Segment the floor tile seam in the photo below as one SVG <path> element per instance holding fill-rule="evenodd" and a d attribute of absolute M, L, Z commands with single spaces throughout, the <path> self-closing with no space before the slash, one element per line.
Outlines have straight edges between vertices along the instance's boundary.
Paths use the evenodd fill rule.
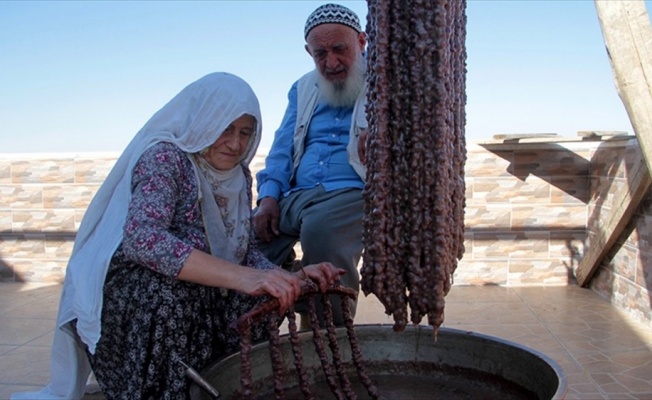
<path fill-rule="evenodd" d="M 446 299 L 446 305 L 461 304 L 478 304 L 487 303 L 506 304 L 517 303 L 521 301 L 519 300 L 475 300 L 471 301 L 467 300 L 453 301 Z"/>
<path fill-rule="evenodd" d="M 22 346 L 20 345 L 10 345 L 0 344 L 0 345 L 5 346 L 6 346 L 9 348 L 5 351 L 0 351 L 0 356 L 3 356 L 10 353 L 20 347 Z"/>
<path fill-rule="evenodd" d="M 5 315 L 16 310 L 24 307 L 28 307 L 31 305 L 33 305 L 34 301 L 30 301 L 32 302 L 27 302 L 16 305 L 12 305 L 3 307 L 2 312 L 3 319 Z M 0 302 L 4 302 L 2 298 L 0 296 Z"/>
<path fill-rule="evenodd" d="M 588 393 L 584 390 L 571 389 L 572 383 L 568 382 L 567 398 L 575 398 L 588 399 L 588 397 L 583 397 Z M 593 396 L 597 395 L 601 397 L 592 397 L 591 400 L 604 399 L 608 399 L 593 382 L 587 382 L 594 388 L 594 392 L 589 395 Z M 573 390 L 572 397 L 568 395 L 571 390 Z M 585 385 L 588 383 L 582 382 L 577 385 Z M 610 399 L 613 400 L 615 399 Z"/>
<path fill-rule="evenodd" d="M 554 338 L 557 343 L 561 345 L 560 341 L 558 339 L 550 330 L 547 325 L 545 321 L 541 319 L 530 305 L 528 301 L 527 296 L 524 296 L 516 290 L 508 288 L 518 298 L 522 304 L 532 317 L 536 320 L 536 324 L 541 325 L 546 331 L 550 335 Z"/>
<path fill-rule="evenodd" d="M 53 294 L 46 297 L 42 297 L 37 299 L 30 300 L 26 300 L 19 304 L 6 306 L 2 311 L 4 313 L 13 311 L 20 308 L 32 306 L 40 304 L 38 303 L 48 302 L 55 298 L 58 300 L 60 298 L 60 294 Z M 0 296 L 0 303 L 6 304 L 12 300 L 16 299 L 16 296 L 11 297 L 3 300 L 3 296 Z M 56 309 L 59 308 L 57 303 Z M 49 303 L 47 306 L 51 306 Z"/>
<path fill-rule="evenodd" d="M 2 353 L 0 353 L 0 355 L 5 356 L 20 350 L 23 349 L 30 348 L 44 350 L 44 349 L 50 351 L 51 347 L 51 345 L 39 345 L 29 344 L 34 341 L 32 339 L 31 341 L 26 343 L 20 344 L 1 344 L 4 346 L 9 346 L 13 347 L 13 348 L 6 352 Z"/>
<path fill-rule="evenodd" d="M 600 368 L 595 368 L 595 370 L 593 366 L 587 366 L 590 368 L 589 373 L 596 375 L 607 375 L 616 382 L 620 382 L 618 377 L 625 377 L 628 379 L 639 379 L 629 373 L 631 369 L 615 370 L 604 370 Z M 646 380 L 642 382 L 647 382 Z"/>
<path fill-rule="evenodd" d="M 649 379 L 644 379 L 634 376 L 627 374 L 626 371 L 622 371 L 624 372 L 609 372 L 607 373 L 611 378 L 620 383 L 620 381 L 614 376 L 617 375 L 625 375 L 629 380 L 633 380 L 646 384 L 650 387 L 651 384 Z M 627 386 L 626 385 L 621 383 L 623 386 L 628 388 L 628 393 L 638 393 L 636 394 L 645 393 L 652 393 L 652 389 L 638 392 L 631 389 Z"/>
<path fill-rule="evenodd" d="M 601 352 L 590 350 L 592 351 L 586 351 L 581 354 L 565 345 L 564 341 L 560 340 L 556 335 L 547 328 L 544 323 L 545 328 L 554 340 L 560 347 L 573 361 L 577 365 L 585 372 L 587 373 L 589 372 L 583 364 L 579 362 L 578 356 L 584 356 L 588 354 L 592 354 L 594 355 Z"/>
<path fill-rule="evenodd" d="M 608 393 L 605 392 L 600 386 L 593 378 L 590 374 L 587 373 L 589 382 L 595 389 L 598 394 L 604 399 L 616 400 L 618 400 L 612 397 L 609 397 Z"/>
<path fill-rule="evenodd" d="M 628 327 L 638 335 L 640 329 L 641 333 L 647 333 L 646 339 L 652 340 L 652 327 L 648 326 L 645 322 L 638 319 L 626 312 L 617 307 L 613 306 L 615 308 L 618 315 L 622 320 L 625 320 L 628 325 Z"/>
<path fill-rule="evenodd" d="M 467 327 L 500 327 L 504 326 L 508 327 L 521 326 L 531 327 L 535 326 L 539 326 L 542 324 L 534 323 L 513 323 L 495 322 L 481 323 L 476 322 L 472 323 L 457 323 L 459 324 L 451 323 L 441 325 L 450 328 L 466 330 L 466 328 L 460 328 L 460 326 Z"/>
<path fill-rule="evenodd" d="M 37 345 L 31 344 L 34 342 L 46 336 L 51 334 L 54 330 L 54 324 L 52 328 L 53 329 L 51 329 L 36 337 L 35 337 L 28 341 L 24 343 L 19 344 L 13 343 L 4 343 L 0 342 L 0 345 L 21 347 L 26 346 L 37 348 L 50 348 L 52 344 L 42 345 Z"/>
<path fill-rule="evenodd" d="M 8 321 L 27 320 L 37 320 L 52 321 L 52 322 L 56 321 L 56 317 L 52 317 L 38 316 L 37 317 L 31 316 L 11 316 L 3 315 L 1 316 L 0 317 L 0 325 L 4 326 L 6 325 L 2 322 L 6 320 Z"/>
<path fill-rule="evenodd" d="M 4 382 L 0 380 L 0 386 L 13 387 L 15 387 L 20 388 L 19 392 L 22 392 L 37 391 L 43 388 L 44 384 L 36 384 L 32 382 Z"/>
<path fill-rule="evenodd" d="M 612 372 L 595 372 L 587 371 L 587 377 L 590 381 L 597 389 L 602 396 L 606 399 L 611 399 L 616 400 L 619 398 L 614 396 L 614 394 L 632 394 L 637 392 L 631 391 L 627 386 L 621 383 L 614 377 Z M 608 375 L 613 381 L 627 390 L 626 392 L 621 392 L 611 393 L 604 390 L 600 384 L 594 379 L 594 375 Z"/>
<path fill-rule="evenodd" d="M 582 372 L 586 374 L 590 377 L 589 373 L 585 367 L 579 361 L 573 351 L 563 344 L 565 343 L 559 339 L 555 333 L 550 330 L 546 322 L 539 317 L 534 311 L 527 300 L 519 293 L 515 293 L 522 301 L 524 305 L 533 316 L 538 322 L 544 328 L 547 333 L 570 359 L 579 367 L 581 368 Z M 594 381 L 591 379 L 592 385 L 599 389 Z"/>

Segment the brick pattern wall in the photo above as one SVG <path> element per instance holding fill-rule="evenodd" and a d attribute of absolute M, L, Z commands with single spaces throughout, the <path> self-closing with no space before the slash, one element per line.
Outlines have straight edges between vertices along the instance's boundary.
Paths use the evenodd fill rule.
<path fill-rule="evenodd" d="M 467 185 L 465 223 L 466 229 L 466 252 L 456 271 L 455 280 L 456 284 L 490 284 L 514 286 L 567 285 L 572 279 L 572 271 L 584 240 L 587 214 L 589 155 L 590 148 L 593 143 L 551 143 L 489 144 L 469 147 L 465 172 Z"/>
<path fill-rule="evenodd" d="M 62 281 L 77 229 L 87 206 L 115 162 L 117 154 L 64 154 L 38 155 L 0 155 L 0 279 L 7 281 Z"/>
<path fill-rule="evenodd" d="M 590 283 L 590 287 L 621 309 L 625 310 L 637 319 L 652 324 L 652 192 L 650 192 L 619 240 L 619 246 L 600 266 Z M 616 195 L 629 189 L 628 181 L 631 177 L 634 166 L 644 164 L 644 159 L 636 139 L 611 143 L 604 143 L 594 150 L 592 157 L 592 170 L 590 182 L 590 200 L 588 207 L 590 217 L 587 226 L 587 242 L 589 247 L 613 206 Z"/>
<path fill-rule="evenodd" d="M 455 274 L 455 284 L 519 286 L 565 285 L 574 283 L 574 270 L 590 243 L 590 236 L 600 225 L 598 206 L 606 211 L 615 192 L 627 188 L 627 165 L 640 160 L 641 154 L 635 139 L 612 141 L 553 141 L 471 144 L 467 146 L 465 236 L 465 254 Z M 118 154 L 50 154 L 16 155 L 0 154 L 0 281 L 62 281 L 77 229 L 86 208 L 99 186 L 114 164 Z M 593 289 L 643 320 L 651 321 L 649 289 L 652 285 L 651 248 L 652 206 L 640 210 L 630 235 L 622 240 L 623 246 L 598 272 L 592 283 Z M 264 154 L 258 154 L 251 165 L 255 172 L 264 165 Z"/>

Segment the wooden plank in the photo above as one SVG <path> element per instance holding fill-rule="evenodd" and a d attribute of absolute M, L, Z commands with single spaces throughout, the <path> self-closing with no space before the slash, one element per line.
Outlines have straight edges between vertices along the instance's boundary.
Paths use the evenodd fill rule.
<path fill-rule="evenodd" d="M 596 0 L 595 2 L 602 31 L 616 82 L 616 87 L 627 112 L 640 145 L 648 168 L 652 171 L 652 35 L 649 18 L 644 1 L 612 1 Z"/>
<path fill-rule="evenodd" d="M 540 138 L 559 137 L 558 133 L 515 133 L 513 134 L 494 134 L 492 139 L 499 140 L 506 140 L 523 139 Z"/>
<path fill-rule="evenodd" d="M 579 265 L 576 274 L 579 286 L 587 286 L 606 254 L 610 252 L 625 228 L 652 184 L 649 173 L 652 168 L 652 32 L 644 1 L 616 1 L 594 0 L 605 43 L 614 75 L 618 92 L 627 112 L 646 162 L 640 164 L 629 181 L 630 186 L 627 191 L 623 191 L 616 200 L 605 225 L 600 227 L 601 230 Z"/>
<path fill-rule="evenodd" d="M 617 193 L 605 223 L 599 227 L 600 229 L 597 236 L 591 240 L 591 244 L 587 252 L 580 262 L 576 271 L 576 277 L 577 281 L 580 286 L 587 286 L 602 260 L 605 256 L 612 248 L 636 211 L 640 203 L 645 196 L 652 182 L 649 171 L 645 164 L 641 162 L 637 164 L 628 181 L 630 190 L 624 190 Z M 601 210 L 596 210 L 596 212 L 601 212 Z"/>
<path fill-rule="evenodd" d="M 623 131 L 578 131 L 577 136 L 584 138 L 600 138 L 605 137 L 609 138 L 616 137 L 621 137 L 626 138 L 630 136 L 629 132 Z"/>

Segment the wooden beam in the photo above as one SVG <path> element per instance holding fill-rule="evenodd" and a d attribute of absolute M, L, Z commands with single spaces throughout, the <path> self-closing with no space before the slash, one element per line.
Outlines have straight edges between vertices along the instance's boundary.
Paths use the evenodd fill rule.
<path fill-rule="evenodd" d="M 644 1 L 624 1 L 594 0 L 605 43 L 616 82 L 616 88 L 627 112 L 644 157 L 644 162 L 635 169 L 628 179 L 629 186 L 627 191 L 618 194 L 605 225 L 600 227 L 597 237 L 578 266 L 576 274 L 579 286 L 587 286 L 606 254 L 610 252 L 637 209 L 652 183 L 649 173 L 652 169 L 652 32 L 648 15 Z"/>
<path fill-rule="evenodd" d="M 595 3 L 603 35 L 616 83 L 616 87 L 627 112 L 642 151 L 648 168 L 652 170 L 651 158 L 652 154 L 652 31 L 649 18 L 644 1 L 626 1 L 596 0 Z"/>
<path fill-rule="evenodd" d="M 576 278 L 579 286 L 587 286 L 605 256 L 610 252 L 624 230 L 648 191 L 652 183 L 652 179 L 644 162 L 635 165 L 633 171 L 629 171 L 628 179 L 629 189 L 617 192 L 611 207 L 609 215 L 605 218 L 605 223 L 599 226 L 599 230 L 596 237 L 592 238 L 590 247 L 580 262 L 576 271 Z M 603 212 L 597 208 L 596 213 Z"/>
<path fill-rule="evenodd" d="M 625 139 L 629 136 L 631 136 L 631 134 L 625 131 L 578 131 L 577 136 L 584 138 L 598 138 L 605 137 L 610 138 L 617 137 L 621 137 Z"/>

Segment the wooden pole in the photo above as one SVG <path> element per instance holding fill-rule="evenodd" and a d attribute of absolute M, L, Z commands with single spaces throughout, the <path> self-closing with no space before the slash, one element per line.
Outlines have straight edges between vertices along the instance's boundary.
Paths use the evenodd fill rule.
<path fill-rule="evenodd" d="M 579 286 L 586 286 L 599 266 L 603 258 L 611 249 L 633 215 L 652 184 L 649 171 L 652 171 L 652 34 L 648 13 L 644 1 L 604 0 L 595 0 L 595 5 L 613 72 L 618 93 L 623 102 L 643 154 L 646 168 L 641 165 L 630 172 L 629 190 L 624 193 L 619 193 L 605 225 L 600 227 L 600 231 L 578 267 L 576 274 Z"/>

